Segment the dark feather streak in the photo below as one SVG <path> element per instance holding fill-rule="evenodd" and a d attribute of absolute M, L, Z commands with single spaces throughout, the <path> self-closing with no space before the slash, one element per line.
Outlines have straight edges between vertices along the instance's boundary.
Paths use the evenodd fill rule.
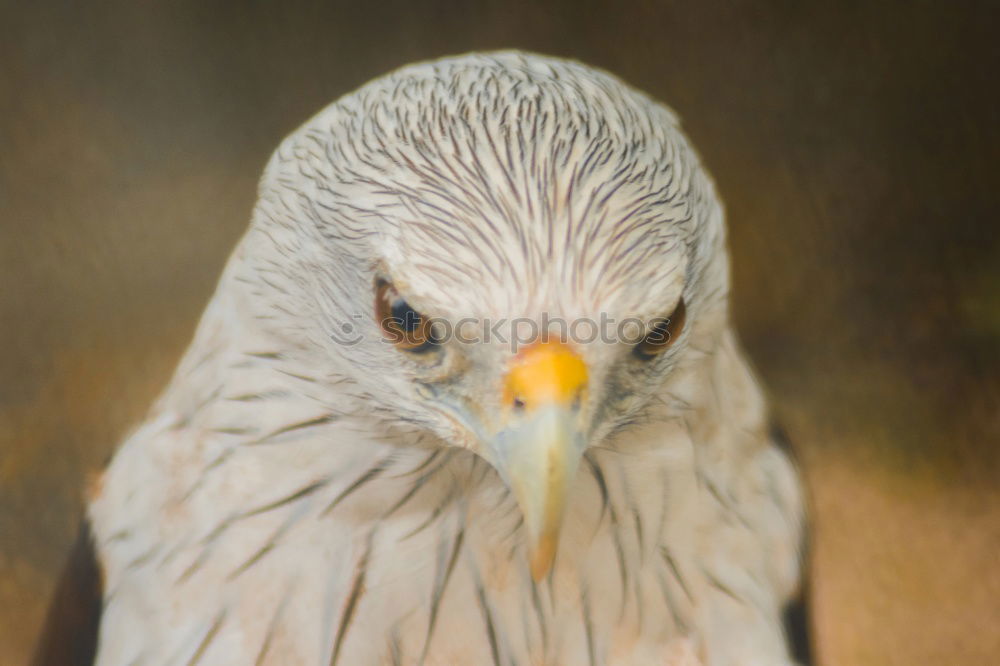
<path fill-rule="evenodd" d="M 226 609 L 219 612 L 210 628 L 189 661 L 187 666 L 195 666 L 202 658 L 217 635 L 226 617 Z"/>
<path fill-rule="evenodd" d="M 353 619 L 359 602 L 365 590 L 364 586 L 368 564 L 372 549 L 372 544 L 374 533 L 369 536 L 364 552 L 357 565 L 353 582 L 341 616 L 330 660 L 330 666 L 335 666 L 339 658 L 347 632 Z"/>

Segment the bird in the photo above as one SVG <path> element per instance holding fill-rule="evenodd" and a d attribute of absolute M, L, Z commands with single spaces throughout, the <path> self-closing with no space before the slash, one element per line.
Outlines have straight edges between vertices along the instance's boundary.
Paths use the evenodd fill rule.
<path fill-rule="evenodd" d="M 409 65 L 372 81 L 329 105 L 281 142 L 264 169 L 248 229 L 233 251 L 176 372 L 141 424 L 127 436 L 91 485 L 75 561 L 66 569 L 35 663 L 138 664 L 395 664 L 788 666 L 808 660 L 806 509 L 804 483 L 735 332 L 729 311 L 730 274 L 724 209 L 715 185 L 672 110 L 615 76 L 576 61 L 516 51 L 458 55 Z"/>

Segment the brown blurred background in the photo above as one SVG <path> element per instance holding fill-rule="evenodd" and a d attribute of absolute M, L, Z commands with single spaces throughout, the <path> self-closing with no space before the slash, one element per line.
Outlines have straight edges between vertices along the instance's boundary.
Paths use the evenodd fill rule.
<path fill-rule="evenodd" d="M 141 3 L 0 3 L 0 664 L 25 662 L 81 510 L 84 478 L 101 465 L 168 378 L 254 201 L 257 175 L 277 141 L 321 107 L 378 74 L 413 60 L 466 51 L 516 47 L 578 58 L 610 70 L 675 107 L 717 181 L 729 209 L 737 323 L 797 450 L 811 487 L 815 533 L 814 616 L 824 664 L 1000 664 L 1000 244 L 998 230 L 1000 131 L 996 10 L 986 2 L 803 3 L 786 1 L 600 3 L 576 0 L 540 4 L 510 0 L 463 4 L 379 0 L 347 3 L 191 2 Z"/>

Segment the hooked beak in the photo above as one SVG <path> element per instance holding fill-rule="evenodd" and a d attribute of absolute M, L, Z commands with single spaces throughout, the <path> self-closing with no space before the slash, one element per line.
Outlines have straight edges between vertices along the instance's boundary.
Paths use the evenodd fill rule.
<path fill-rule="evenodd" d="M 570 348 L 557 341 L 534 344 L 515 357 L 505 379 L 504 394 L 505 411 L 504 425 L 492 443 L 499 472 L 511 489 L 522 511 L 530 540 L 529 549 L 531 574 L 535 580 L 541 580 L 550 570 L 555 556 L 566 499 L 585 446 L 579 414 L 587 383 L 587 368 L 581 358 Z"/>

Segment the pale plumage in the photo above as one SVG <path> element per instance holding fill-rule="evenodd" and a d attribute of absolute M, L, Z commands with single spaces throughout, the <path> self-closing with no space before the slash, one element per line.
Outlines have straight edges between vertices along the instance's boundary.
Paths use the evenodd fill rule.
<path fill-rule="evenodd" d="M 571 62 L 514 53 L 453 58 L 406 68 L 371 83 L 325 109 L 282 143 L 264 173 L 251 227 L 234 254 L 178 372 L 144 424 L 122 445 L 103 478 L 89 511 L 106 586 L 97 664 L 662 664 L 695 656 L 706 664 L 790 664 L 780 613 L 798 586 L 802 514 L 801 490 L 791 464 L 769 438 L 765 404 L 731 332 L 727 311 L 728 275 L 723 214 L 713 186 L 668 110 L 606 74 Z M 429 353 L 413 354 L 383 342 L 373 306 L 374 284 L 389 279 L 413 308 L 448 322 L 476 318 L 654 319 L 686 305 L 684 327 L 664 353 L 643 361 L 621 343 L 578 344 L 564 354 L 585 369 L 562 416 L 567 485 L 562 523 L 547 512 L 562 495 L 521 482 L 537 473 L 519 442 L 537 426 L 512 412 L 499 387 L 509 385 L 513 352 L 497 340 L 466 345 L 445 341 Z M 540 543 L 558 544 L 554 564 L 537 554 Z M 361 340 L 343 345 L 347 330 Z"/>

